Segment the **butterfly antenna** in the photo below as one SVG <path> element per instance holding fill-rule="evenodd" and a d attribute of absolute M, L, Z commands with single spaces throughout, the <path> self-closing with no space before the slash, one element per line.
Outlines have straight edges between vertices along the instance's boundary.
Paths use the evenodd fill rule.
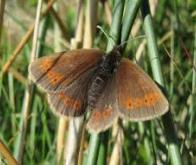
<path fill-rule="evenodd" d="M 97 28 L 104 34 L 108 41 L 112 43 L 112 45 L 115 45 L 115 39 L 112 35 L 108 35 L 101 26 L 97 25 Z"/>
<path fill-rule="evenodd" d="M 127 43 L 134 40 L 139 39 L 141 39 L 145 37 L 145 35 L 140 35 L 142 36 L 139 36 L 132 38 L 129 39 L 120 43 L 119 45 L 115 46 L 114 46 L 113 50 L 114 50 L 118 51 L 122 53 Z M 107 34 L 101 26 L 97 25 L 97 27 L 105 36 L 109 41 L 110 42 L 112 42 L 112 45 L 115 45 L 115 38 L 112 36 Z"/>

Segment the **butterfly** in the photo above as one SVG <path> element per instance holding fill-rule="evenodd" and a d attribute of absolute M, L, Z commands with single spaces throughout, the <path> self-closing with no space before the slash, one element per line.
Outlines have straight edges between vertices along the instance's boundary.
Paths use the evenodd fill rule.
<path fill-rule="evenodd" d="M 128 59 L 123 57 L 119 47 L 117 47 L 107 54 L 99 49 L 79 49 L 66 52 L 57 53 L 54 55 L 42 57 L 36 60 L 29 65 L 29 73 L 32 81 L 42 88 L 43 90 L 47 92 L 48 97 L 48 101 L 53 111 L 58 115 L 77 117 L 82 115 L 87 111 L 91 111 L 87 126 L 90 131 L 98 133 L 107 129 L 113 124 L 113 121 L 119 118 L 124 118 L 133 121 L 144 121 L 156 118 L 162 115 L 168 111 L 169 104 L 166 98 L 156 84 L 139 66 Z"/>

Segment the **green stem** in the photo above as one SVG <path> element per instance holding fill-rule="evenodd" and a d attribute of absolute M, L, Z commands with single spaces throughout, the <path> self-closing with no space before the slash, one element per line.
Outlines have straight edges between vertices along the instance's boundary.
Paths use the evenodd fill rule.
<path fill-rule="evenodd" d="M 196 25 L 195 27 L 195 31 L 194 38 L 195 36 L 194 41 L 195 39 L 194 44 L 194 52 L 193 63 L 193 67 L 192 71 L 193 69 L 192 82 L 192 92 L 190 100 L 189 115 L 190 113 L 189 129 L 189 137 L 191 140 L 194 129 L 194 121 L 196 113 L 195 111 L 196 103 L 195 96 L 196 98 Z"/>
<path fill-rule="evenodd" d="M 107 150 L 108 141 L 109 137 L 109 131 L 104 132 L 106 133 L 101 134 L 100 141 L 99 151 L 98 156 L 97 165 L 101 165 L 106 164 Z"/>
<path fill-rule="evenodd" d="M 112 38 L 113 39 L 109 41 L 107 45 L 107 49 L 106 51 L 108 52 L 113 49 L 114 46 L 118 44 L 119 44 L 121 35 L 120 33 L 121 31 L 121 27 L 123 12 L 124 4 L 124 0 L 115 0 L 115 3 L 113 8 L 113 12 L 112 12 L 113 14 L 112 23 L 110 31 L 110 35 Z"/>
<path fill-rule="evenodd" d="M 121 34 L 121 43 L 128 40 L 130 33 L 131 28 L 132 30 L 132 26 L 136 17 L 137 14 L 140 6 L 141 4 L 141 0 L 128 0 L 128 1 L 126 5 L 125 13 L 123 18 L 123 22 Z"/>
<path fill-rule="evenodd" d="M 95 134 L 91 134 L 89 145 L 89 147 L 87 161 L 85 164 L 88 165 L 95 165 L 97 160 L 98 155 L 98 151 L 100 142 L 100 135 L 98 134 L 93 133 Z"/>
<path fill-rule="evenodd" d="M 141 5 L 141 0 L 128 0 L 126 4 L 126 7 L 123 19 L 122 31 L 121 34 L 121 43 L 122 43 L 128 40 L 134 21 L 137 15 L 139 9 Z M 150 142 L 147 136 L 145 136 L 144 139 L 146 154 L 147 152 L 148 161 L 152 163 L 154 160 L 151 152 L 149 146 Z M 140 126 L 143 130 L 144 128 L 143 123 L 141 124 L 140 122 Z M 124 49 L 125 47 L 125 45 L 127 44 L 123 44 Z"/>
<path fill-rule="evenodd" d="M 149 56 L 151 63 L 153 74 L 154 79 L 161 85 L 164 87 L 164 83 L 162 74 L 161 69 L 157 44 L 153 27 L 152 20 L 150 13 L 148 1 L 144 0 L 142 2 L 142 9 L 141 7 L 142 14 L 144 21 L 144 30 L 146 35 L 147 43 L 149 53 Z M 168 144 L 168 148 L 170 156 L 171 162 L 174 165 L 181 165 L 182 163 L 180 152 L 178 145 L 177 137 L 172 118 L 170 111 L 162 117 L 163 124 L 165 129 L 165 134 L 167 138 Z"/>
<path fill-rule="evenodd" d="M 98 158 L 100 164 L 104 162 L 106 162 L 106 160 L 107 146 L 108 140 L 101 141 L 103 142 L 101 143 L 106 145 L 101 145 L 101 148 L 100 145 L 101 140 L 100 138 L 100 134 L 95 134 L 95 133 L 91 135 L 90 139 L 88 155 L 87 160 L 87 165 L 92 165 L 96 164 Z M 112 38 L 109 42 L 108 40 L 107 50 L 105 51 L 109 52 L 113 47 L 119 43 L 120 39 L 120 38 L 121 24 L 122 19 L 124 4 L 124 0 L 115 0 L 115 2 L 113 10 L 113 18 L 111 27 L 110 32 L 110 36 L 112 36 Z M 106 138 L 108 135 L 108 131 L 104 133 L 102 133 L 103 138 L 101 139 L 108 139 Z M 98 151 L 99 149 L 99 153 Z"/>

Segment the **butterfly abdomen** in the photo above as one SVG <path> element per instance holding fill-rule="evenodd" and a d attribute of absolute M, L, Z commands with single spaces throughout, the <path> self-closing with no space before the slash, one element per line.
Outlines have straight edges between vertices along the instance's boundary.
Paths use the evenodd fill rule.
<path fill-rule="evenodd" d="M 97 101 L 100 96 L 101 96 L 102 92 L 104 89 L 107 82 L 107 78 L 105 74 L 100 72 L 96 73 L 95 77 L 92 82 L 89 89 L 88 94 L 88 105 L 92 108 L 94 108 Z"/>
<path fill-rule="evenodd" d="M 99 99 L 103 92 L 109 79 L 111 79 L 120 62 L 121 58 L 120 52 L 116 51 L 111 51 L 107 56 L 103 58 L 103 60 L 97 69 L 95 73 L 94 79 L 92 81 L 89 88 L 88 93 L 88 105 L 92 108 L 94 108 Z"/>

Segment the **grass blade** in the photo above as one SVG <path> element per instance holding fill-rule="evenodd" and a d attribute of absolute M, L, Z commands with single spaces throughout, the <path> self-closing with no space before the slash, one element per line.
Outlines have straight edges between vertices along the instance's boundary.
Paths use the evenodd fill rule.
<path fill-rule="evenodd" d="M 150 14 L 149 5 L 147 1 L 143 0 L 142 3 L 142 9 L 141 7 L 142 14 L 144 21 L 144 29 L 146 36 L 148 49 L 149 53 L 148 54 L 150 59 L 153 75 L 154 78 L 156 82 L 157 82 L 161 85 L 164 86 L 163 76 L 162 74 L 160 62 L 159 57 L 158 49 L 155 35 L 153 27 L 152 19 Z M 170 111 L 168 113 L 163 116 L 162 119 L 165 130 L 166 135 L 168 142 L 168 148 L 170 156 L 171 161 L 173 165 L 180 165 L 182 164 L 180 152 L 178 145 L 177 137 Z"/>

